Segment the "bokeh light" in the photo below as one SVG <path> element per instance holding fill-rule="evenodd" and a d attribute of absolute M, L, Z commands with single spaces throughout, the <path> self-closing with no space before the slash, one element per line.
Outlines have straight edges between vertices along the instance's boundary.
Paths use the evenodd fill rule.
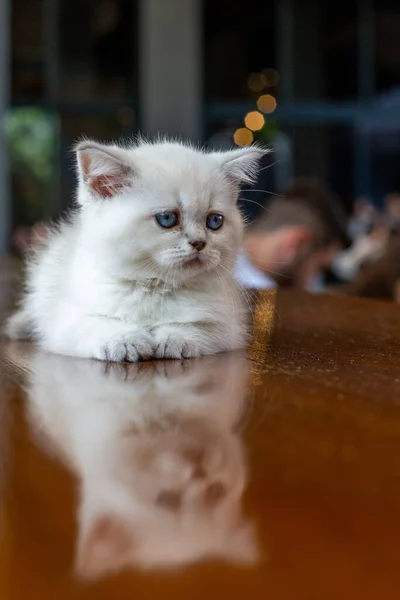
<path fill-rule="evenodd" d="M 254 138 L 252 133 L 249 129 L 245 128 L 238 128 L 234 134 L 233 138 L 236 145 L 241 146 L 248 146 L 252 143 Z"/>
<path fill-rule="evenodd" d="M 273 87 L 277 85 L 279 81 L 279 74 L 275 69 L 271 68 L 267 68 L 262 71 L 262 75 L 264 75 L 267 87 Z"/>
<path fill-rule="evenodd" d="M 266 77 L 263 73 L 259 73 L 255 72 L 257 73 L 252 73 L 248 78 L 247 82 L 249 89 L 255 92 L 259 92 L 263 90 L 266 86 L 267 85 L 267 81 Z"/>
<path fill-rule="evenodd" d="M 261 130 L 265 123 L 265 119 L 264 117 L 260 112 L 256 111 L 250 111 L 246 116 L 244 120 L 246 127 L 252 131 L 256 131 Z"/>
<path fill-rule="evenodd" d="M 257 101 L 257 106 L 260 112 L 268 114 L 269 113 L 273 113 L 277 106 L 277 102 L 275 98 L 271 95 L 270 94 L 266 94 L 260 96 Z"/>

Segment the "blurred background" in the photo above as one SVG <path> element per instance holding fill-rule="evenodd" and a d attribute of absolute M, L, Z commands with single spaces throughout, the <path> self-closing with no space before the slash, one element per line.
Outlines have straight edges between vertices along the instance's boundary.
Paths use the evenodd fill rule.
<path fill-rule="evenodd" d="M 82 134 L 106 141 L 142 132 L 151 136 L 161 132 L 206 143 L 215 148 L 248 145 L 257 139 L 275 148 L 258 183 L 244 205 L 249 216 L 255 218 L 260 204 L 267 205 L 269 199 L 298 177 L 317 177 L 332 188 L 349 217 L 350 239 L 391 228 L 399 209 L 400 173 L 400 4 L 398 0 L 349 0 L 344 4 L 307 0 L 0 0 L 0 251 L 17 251 L 24 243 L 24 235 L 33 224 L 56 217 L 70 205 L 75 182 L 71 146 Z M 350 280 L 358 269 L 349 271 L 335 275 L 338 280 Z M 375 259 L 384 252 L 382 243 Z"/>

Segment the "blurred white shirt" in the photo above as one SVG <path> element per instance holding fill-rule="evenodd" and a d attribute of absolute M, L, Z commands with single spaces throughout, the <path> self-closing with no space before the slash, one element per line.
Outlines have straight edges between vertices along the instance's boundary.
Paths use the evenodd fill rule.
<path fill-rule="evenodd" d="M 246 288 L 269 289 L 273 289 L 277 287 L 277 283 L 252 264 L 249 259 L 242 250 L 238 256 L 234 271 L 234 276 L 241 285 Z"/>

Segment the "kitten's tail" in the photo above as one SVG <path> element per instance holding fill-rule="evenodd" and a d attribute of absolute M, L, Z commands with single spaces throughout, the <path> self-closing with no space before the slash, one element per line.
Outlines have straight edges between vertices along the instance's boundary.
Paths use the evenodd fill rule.
<path fill-rule="evenodd" d="M 27 340 L 32 339 L 33 335 L 33 323 L 31 318 L 28 312 L 23 309 L 18 309 L 13 315 L 9 317 L 2 329 L 3 334 L 10 339 L 15 340 Z"/>

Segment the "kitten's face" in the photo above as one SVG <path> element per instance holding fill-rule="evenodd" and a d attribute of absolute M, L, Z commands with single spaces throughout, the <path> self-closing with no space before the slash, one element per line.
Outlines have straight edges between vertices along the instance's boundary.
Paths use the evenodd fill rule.
<path fill-rule="evenodd" d="M 84 207 L 84 220 L 90 244 L 99 260 L 116 272 L 129 278 L 155 278 L 177 284 L 207 272 L 223 274 L 232 269 L 242 239 L 243 229 L 242 219 L 236 204 L 240 181 L 250 180 L 261 151 L 257 149 L 238 150 L 229 153 L 207 154 L 179 144 L 167 144 L 144 145 L 129 150 L 92 145 L 89 141 L 77 148 L 82 179 L 79 198 Z"/>

